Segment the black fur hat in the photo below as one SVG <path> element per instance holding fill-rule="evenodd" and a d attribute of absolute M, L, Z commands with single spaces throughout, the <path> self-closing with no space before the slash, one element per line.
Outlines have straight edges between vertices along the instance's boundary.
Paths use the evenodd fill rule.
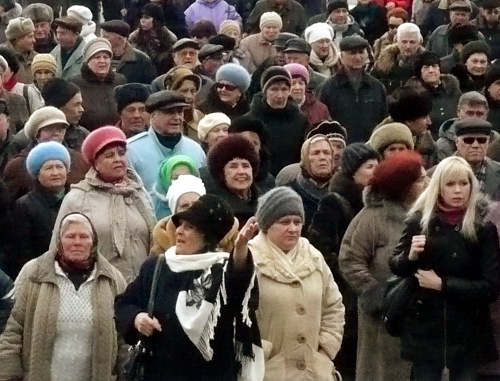
<path fill-rule="evenodd" d="M 114 96 L 117 103 L 117 108 L 118 114 L 127 106 L 132 103 L 137 102 L 145 103 L 147 99 L 151 93 L 151 89 L 149 85 L 142 84 L 138 83 L 129 83 L 121 86 L 117 86 L 114 91 Z"/>
<path fill-rule="evenodd" d="M 432 109 L 432 101 L 428 93 L 417 91 L 409 87 L 403 87 L 395 90 L 388 99 L 388 111 L 394 122 L 402 123 L 418 119 L 429 115 Z"/>
<path fill-rule="evenodd" d="M 67 104 L 77 93 L 80 93 L 80 89 L 77 85 L 67 81 L 61 78 L 56 77 L 51 79 L 47 81 L 42 90 L 41 94 L 45 102 L 45 106 L 52 106 L 58 108 L 60 108 Z"/>

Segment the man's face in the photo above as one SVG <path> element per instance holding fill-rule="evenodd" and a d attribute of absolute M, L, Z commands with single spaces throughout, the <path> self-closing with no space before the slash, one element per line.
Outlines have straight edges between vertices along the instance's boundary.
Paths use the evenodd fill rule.
<path fill-rule="evenodd" d="M 330 13 L 329 17 L 333 24 L 346 24 L 348 19 L 349 12 L 347 8 L 337 8 Z"/>
<path fill-rule="evenodd" d="M 486 107 L 483 105 L 477 105 L 463 104 L 458 110 L 458 111 L 457 115 L 459 120 L 466 119 L 464 118 L 474 117 L 479 118 L 483 120 L 486 120 L 488 115 L 488 111 Z"/>
<path fill-rule="evenodd" d="M 276 65 L 280 66 L 284 66 L 286 63 L 284 48 L 278 47 L 275 46 L 275 61 Z"/>
<path fill-rule="evenodd" d="M 420 44 L 420 36 L 416 33 L 402 33 L 399 37 L 397 42 L 400 53 L 405 57 L 412 57 L 416 55 L 418 51 Z"/>
<path fill-rule="evenodd" d="M 126 40 L 124 37 L 116 33 L 106 31 L 101 29 L 101 36 L 109 41 L 111 45 L 113 52 L 115 52 L 115 50 L 123 48 L 125 46 Z"/>
<path fill-rule="evenodd" d="M 368 53 L 366 47 L 361 49 L 357 49 L 345 51 L 341 51 L 341 58 L 343 63 L 348 69 L 355 70 L 359 70 L 363 69 L 366 64 L 368 57 Z"/>
<path fill-rule="evenodd" d="M 177 135 L 181 133 L 184 119 L 184 107 L 175 107 L 170 109 L 160 110 L 155 110 L 151 115 L 151 124 L 155 131 L 162 135 Z"/>
<path fill-rule="evenodd" d="M 77 93 L 62 107 L 60 109 L 64 113 L 69 124 L 76 125 L 78 124 L 82 115 L 84 111 L 82 104 L 83 100 L 82 99 L 81 93 Z"/>
<path fill-rule="evenodd" d="M 481 163 L 485 158 L 489 143 L 489 136 L 482 134 L 464 134 L 466 135 L 457 136 L 455 140 L 456 145 L 459 156 L 463 157 L 469 164 L 473 165 Z"/>
<path fill-rule="evenodd" d="M 44 40 L 48 39 L 50 34 L 51 24 L 48 22 L 39 22 L 34 24 L 35 27 L 34 36 L 37 41 L 40 40 Z"/>
<path fill-rule="evenodd" d="M 475 76 L 481 76 L 485 74 L 487 70 L 488 66 L 488 60 L 487 56 L 483 53 L 474 53 L 468 57 L 465 63 L 466 68 L 469 73 Z"/>
<path fill-rule="evenodd" d="M 308 68 L 309 62 L 309 57 L 306 53 L 292 52 L 288 52 L 286 53 L 285 54 L 285 58 L 286 64 L 295 63 L 299 64 L 305 67 L 306 68 Z"/>
<path fill-rule="evenodd" d="M 34 47 L 34 45 L 36 41 L 34 36 L 34 32 L 32 32 L 27 34 L 16 39 L 14 43 L 15 49 L 19 52 L 24 53 L 32 51 Z"/>
<path fill-rule="evenodd" d="M 340 165 L 341 159 L 345 149 L 345 143 L 340 141 L 337 139 L 329 139 L 330 143 L 332 147 L 333 151 L 334 168 L 336 168 Z"/>
<path fill-rule="evenodd" d="M 145 104 L 141 102 L 135 102 L 128 105 L 121 111 L 120 115 L 122 128 L 126 134 L 128 136 L 136 134 L 145 130 L 147 125 L 149 125 L 149 113 L 146 112 Z"/>
<path fill-rule="evenodd" d="M 313 50 L 318 56 L 321 59 L 325 58 L 329 55 L 332 41 L 328 38 L 324 38 L 316 41 L 311 44 L 311 46 Z"/>
<path fill-rule="evenodd" d="M 430 65 L 423 65 L 421 69 L 421 75 L 423 82 L 424 82 L 432 86 L 435 86 L 439 84 L 440 80 L 440 69 L 439 64 L 434 64 Z"/>
<path fill-rule="evenodd" d="M 496 8 L 485 9 L 481 8 L 481 13 L 484 18 L 486 22 L 491 24 L 498 23 L 500 14 L 500 7 Z"/>
<path fill-rule="evenodd" d="M 192 70 L 196 65 L 196 63 L 198 59 L 198 50 L 195 49 L 191 47 L 186 47 L 182 49 L 175 52 L 173 57 L 175 62 L 176 66 L 183 65 L 187 66 L 188 68 Z"/>
<path fill-rule="evenodd" d="M 63 49 L 68 50 L 72 50 L 75 45 L 78 35 L 72 31 L 61 27 L 62 26 L 58 26 L 56 30 L 56 39 L 57 41 Z"/>
<path fill-rule="evenodd" d="M 279 81 L 272 84 L 267 88 L 265 94 L 266 100 L 269 106 L 274 109 L 282 109 L 286 106 L 288 98 L 290 95 L 291 89 L 289 84 L 283 81 Z"/>
<path fill-rule="evenodd" d="M 459 25 L 463 25 L 467 24 L 470 20 L 470 12 L 462 10 L 453 10 L 451 11 L 450 12 L 450 21 L 452 25 L 452 26 Z"/>
<path fill-rule="evenodd" d="M 279 27 L 275 25 L 270 25 L 262 28 L 261 33 L 265 40 L 271 42 L 275 40 L 280 31 Z"/>
<path fill-rule="evenodd" d="M 410 121 L 407 125 L 415 136 L 419 136 L 426 132 L 431 124 L 432 123 L 429 115 Z"/>
<path fill-rule="evenodd" d="M 205 58 L 202 63 L 204 70 L 210 75 L 215 75 L 215 74 L 219 68 L 223 65 L 223 57 L 221 54 L 220 56 L 216 56 Z"/>

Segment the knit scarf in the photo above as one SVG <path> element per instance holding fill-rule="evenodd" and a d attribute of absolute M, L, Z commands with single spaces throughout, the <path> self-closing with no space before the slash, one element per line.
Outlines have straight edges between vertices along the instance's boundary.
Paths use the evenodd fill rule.
<path fill-rule="evenodd" d="M 338 60 L 338 55 L 335 54 L 333 46 L 332 46 L 328 55 L 323 61 L 314 50 L 311 51 L 310 58 L 310 64 L 317 69 L 319 73 L 329 76 L 334 74 L 334 66 Z"/>

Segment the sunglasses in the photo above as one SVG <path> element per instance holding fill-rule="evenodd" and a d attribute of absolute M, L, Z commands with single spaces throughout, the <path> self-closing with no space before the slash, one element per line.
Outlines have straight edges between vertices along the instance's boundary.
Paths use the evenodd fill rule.
<path fill-rule="evenodd" d="M 465 144 L 470 145 L 472 145 L 476 140 L 479 144 L 483 144 L 487 143 L 488 139 L 488 137 L 464 137 L 466 138 L 462 138 L 462 140 Z"/>
<path fill-rule="evenodd" d="M 216 83 L 215 85 L 216 89 L 221 90 L 225 88 L 225 89 L 229 91 L 233 91 L 237 89 L 238 89 L 238 87 L 234 85 L 226 83 Z"/>

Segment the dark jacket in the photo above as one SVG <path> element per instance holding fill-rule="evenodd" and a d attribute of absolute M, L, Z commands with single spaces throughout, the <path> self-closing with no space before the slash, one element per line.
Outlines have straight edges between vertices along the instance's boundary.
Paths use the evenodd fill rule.
<path fill-rule="evenodd" d="M 225 114 L 232 120 L 237 117 L 241 116 L 248 112 L 250 108 L 248 99 L 246 98 L 245 94 L 242 95 L 234 107 L 232 107 L 228 104 L 221 101 L 216 89 L 213 84 L 208 95 L 205 100 L 199 103 L 197 107 L 202 113 L 206 115 L 211 113 L 220 112 Z"/>
<path fill-rule="evenodd" d="M 280 32 L 287 32 L 296 34 L 300 36 L 304 30 L 307 21 L 304 9 L 301 4 L 294 0 L 288 0 L 286 4 L 281 7 L 276 4 L 274 0 L 258 0 L 247 20 L 246 27 L 246 31 L 250 33 L 257 33 L 260 31 L 259 24 L 261 15 L 266 12 L 277 12 L 281 17 L 283 25 Z"/>
<path fill-rule="evenodd" d="M 486 24 L 483 14 L 479 13 L 476 19 L 470 22 L 471 24 L 477 26 L 478 30 L 483 34 L 486 43 L 490 46 L 491 50 L 491 61 L 500 58 L 500 23 L 498 23 L 492 27 L 490 27 Z"/>
<path fill-rule="evenodd" d="M 450 74 L 454 75 L 458 80 L 460 85 L 460 89 L 462 93 L 470 92 L 471 91 L 475 91 L 482 92 L 484 88 L 485 84 L 485 75 L 479 76 L 474 76 L 469 73 L 464 65 L 460 63 L 451 69 Z"/>
<path fill-rule="evenodd" d="M 3 91 L 0 91 L 0 97 L 6 101 L 10 116 L 9 127 L 10 131 L 14 134 L 23 128 L 24 124 L 26 123 L 29 118 L 29 112 L 24 97 L 20 95 L 8 92 L 4 89 Z"/>
<path fill-rule="evenodd" d="M 382 83 L 364 71 L 362 75 L 360 89 L 356 91 L 345 72 L 340 71 L 325 81 L 322 87 L 320 95 L 320 101 L 326 105 L 333 120 L 337 121 L 347 129 L 347 143 L 360 142 L 365 142 L 369 139 L 373 129 L 379 123 L 387 116 L 387 110 L 386 91 Z"/>
<path fill-rule="evenodd" d="M 14 304 L 14 284 L 7 274 L 0 268 L 0 334 L 4 331 L 7 321 L 10 315 L 11 310 Z"/>
<path fill-rule="evenodd" d="M 413 236 L 422 234 L 420 225 L 421 213 L 410 218 L 392 258 L 390 264 L 392 272 L 401 276 L 412 276 L 419 269 L 433 269 L 443 282 L 443 290 L 439 291 L 423 288 L 418 286 L 403 325 L 403 332 L 401 338 L 403 359 L 434 364 L 442 367 L 446 364 L 450 367 L 459 366 L 463 361 L 472 362 L 492 361 L 497 357 L 492 335 L 488 304 L 496 300 L 500 285 L 499 265 L 498 260 L 500 251 L 497 231 L 493 224 L 478 221 L 476 230 L 477 241 L 473 242 L 462 235 L 459 226 L 451 225 L 438 216 L 433 217 L 429 225 L 424 252 L 420 254 L 418 260 L 410 261 L 408 256 Z"/>
<path fill-rule="evenodd" d="M 115 125 L 119 119 L 116 102 L 114 96 L 114 87 L 125 84 L 127 79 L 121 74 L 110 71 L 103 80 L 99 79 L 90 69 L 87 64 L 83 64 L 81 71 L 81 75 L 68 79 L 80 88 L 83 101 L 84 112 L 80 120 L 81 125 L 91 131 L 106 125 Z"/>
<path fill-rule="evenodd" d="M 9 158 L 8 156 L 9 148 L 10 145 L 12 140 L 12 135 L 10 131 L 11 130 L 7 131 L 7 135 L 5 141 L 1 142 L 0 143 L 0 178 L 4 178 L 3 177 L 4 170 Z"/>
<path fill-rule="evenodd" d="M 422 24 L 418 26 L 420 26 L 422 35 L 425 37 L 429 34 L 433 32 L 436 28 L 442 25 L 448 24 L 450 22 L 449 15 L 449 10 L 438 8 L 442 0 L 434 0 L 431 5 Z M 477 16 L 479 12 L 479 7 L 473 2 L 469 2 L 472 8 L 472 12 L 470 16 L 470 20 L 473 20 Z"/>
<path fill-rule="evenodd" d="M 365 37 L 372 46 L 377 38 L 382 36 L 387 30 L 386 9 L 375 3 L 371 2 L 366 5 L 359 4 L 349 11 L 350 15 L 353 16 L 356 21 L 364 32 Z"/>
<path fill-rule="evenodd" d="M 156 77 L 156 70 L 149 57 L 141 51 L 132 47 L 128 42 L 127 44 L 125 52 L 122 56 L 116 70 L 116 72 L 124 75 L 128 83 L 137 83 L 150 84 Z"/>
<path fill-rule="evenodd" d="M 441 63 L 440 65 L 441 73 L 446 74 L 450 73 L 450 72 L 456 65 L 460 64 L 460 53 L 458 50 L 454 49 L 453 48 L 452 53 L 442 58 L 441 59 Z"/>

